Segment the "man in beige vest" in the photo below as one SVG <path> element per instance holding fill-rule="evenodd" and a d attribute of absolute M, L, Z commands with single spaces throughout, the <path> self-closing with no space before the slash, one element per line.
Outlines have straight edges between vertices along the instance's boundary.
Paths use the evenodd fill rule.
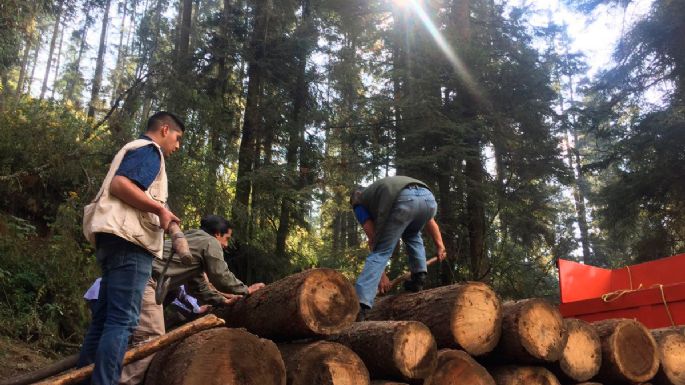
<path fill-rule="evenodd" d="M 85 337 L 78 363 L 79 367 L 95 363 L 90 383 L 98 385 L 115 385 L 119 382 L 122 363 L 130 335 L 138 323 L 143 292 L 150 276 L 153 259 L 162 257 L 164 237 L 170 223 L 181 221 L 166 207 L 168 186 L 164 159 L 179 149 L 185 126 L 175 115 L 163 111 L 155 114 L 148 119 L 146 132 L 140 138 L 125 145 L 115 156 L 101 188 L 93 202 L 84 209 L 83 233 L 96 248 L 96 258 L 102 270 L 102 277 L 98 299 L 93 308 L 93 319 Z"/>

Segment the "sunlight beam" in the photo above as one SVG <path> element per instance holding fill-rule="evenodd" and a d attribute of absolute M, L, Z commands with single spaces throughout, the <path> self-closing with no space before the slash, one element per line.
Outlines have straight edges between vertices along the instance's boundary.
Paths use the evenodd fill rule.
<path fill-rule="evenodd" d="M 409 5 L 413 11 L 417 14 L 419 18 L 438 46 L 447 58 L 457 75 L 465 84 L 469 92 L 477 98 L 481 102 L 487 102 L 478 84 L 468 70 L 464 63 L 446 40 L 420 4 L 415 0 L 394 0 L 399 4 L 405 6 Z"/>

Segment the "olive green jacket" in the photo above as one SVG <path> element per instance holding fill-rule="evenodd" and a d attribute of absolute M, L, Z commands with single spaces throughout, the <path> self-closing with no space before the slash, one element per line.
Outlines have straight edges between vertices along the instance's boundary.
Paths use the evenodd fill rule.
<path fill-rule="evenodd" d="M 158 280 L 170 255 L 172 259 L 168 267 L 165 275 L 171 278 L 169 288 L 172 289 L 184 284 L 188 293 L 197 298 L 200 302 L 215 305 L 223 303 L 224 297 L 216 291 L 211 289 L 204 277 L 203 273 L 206 273 L 210 283 L 219 291 L 228 293 L 244 295 L 248 293 L 248 287 L 236 277 L 229 269 L 223 257 L 223 250 L 218 240 L 204 231 L 199 229 L 184 231 L 194 261 L 189 265 L 182 264 L 179 256 L 172 253 L 170 240 L 165 241 L 164 246 L 163 260 L 157 259 L 153 260 L 152 277 Z"/>
<path fill-rule="evenodd" d="M 429 187 L 422 181 L 405 176 L 394 176 L 381 179 L 366 187 L 361 194 L 360 203 L 369 210 L 374 222 L 375 235 L 377 235 L 381 233 L 386 223 L 394 203 L 401 191 L 406 187 L 410 185 L 418 185 L 427 188 Z"/>

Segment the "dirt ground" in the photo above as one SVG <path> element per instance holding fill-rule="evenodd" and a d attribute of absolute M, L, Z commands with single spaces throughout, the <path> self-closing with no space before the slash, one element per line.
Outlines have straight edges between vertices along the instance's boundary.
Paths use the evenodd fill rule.
<path fill-rule="evenodd" d="M 55 361 L 61 358 L 52 353 L 48 353 L 29 344 L 20 341 L 8 339 L 9 338 L 0 335 L 0 379 L 6 379 L 18 375 L 24 374 L 46 366 Z"/>

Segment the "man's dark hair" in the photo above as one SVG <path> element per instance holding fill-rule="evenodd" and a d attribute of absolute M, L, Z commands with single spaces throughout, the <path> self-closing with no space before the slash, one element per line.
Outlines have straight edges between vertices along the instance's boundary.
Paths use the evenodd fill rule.
<path fill-rule="evenodd" d="M 165 111 L 160 111 L 150 116 L 147 122 L 147 131 L 153 131 L 157 129 L 160 125 L 164 124 L 168 124 L 172 123 L 179 128 L 181 132 L 185 132 L 185 127 L 182 121 L 175 115 L 169 112 Z"/>
<path fill-rule="evenodd" d="M 361 195 L 364 190 L 364 187 L 360 185 L 355 185 L 351 190 L 349 200 L 349 204 L 353 207 L 357 205 L 361 204 L 360 199 Z"/>
<path fill-rule="evenodd" d="M 207 215 L 201 219 L 201 223 L 200 228 L 207 233 L 211 235 L 215 235 L 217 234 L 222 235 L 228 232 L 228 230 L 233 228 L 232 224 L 222 217 L 217 215 Z"/>

